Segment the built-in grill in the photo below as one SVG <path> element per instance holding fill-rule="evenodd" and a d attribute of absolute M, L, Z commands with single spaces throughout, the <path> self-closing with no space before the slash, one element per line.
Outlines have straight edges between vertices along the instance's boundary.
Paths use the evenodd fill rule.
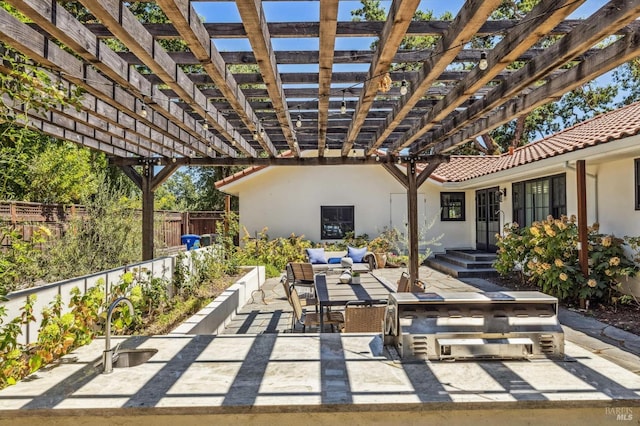
<path fill-rule="evenodd" d="M 384 323 L 385 342 L 394 345 L 402 359 L 432 360 L 482 358 L 509 359 L 547 357 L 560 357 L 564 355 L 564 335 L 558 320 L 558 299 L 539 292 L 448 292 L 428 293 L 391 293 Z"/>

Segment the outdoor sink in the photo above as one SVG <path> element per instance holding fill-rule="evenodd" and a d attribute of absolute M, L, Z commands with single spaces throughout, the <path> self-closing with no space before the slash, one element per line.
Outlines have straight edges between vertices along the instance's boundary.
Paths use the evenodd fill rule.
<path fill-rule="evenodd" d="M 123 349 L 125 350 L 118 351 L 116 355 L 114 356 L 112 364 L 113 368 L 125 368 L 134 367 L 142 364 L 146 362 L 154 355 L 159 351 L 156 349 Z"/>

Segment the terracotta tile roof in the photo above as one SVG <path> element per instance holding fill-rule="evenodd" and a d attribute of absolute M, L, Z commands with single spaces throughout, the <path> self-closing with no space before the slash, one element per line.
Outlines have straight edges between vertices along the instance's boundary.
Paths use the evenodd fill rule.
<path fill-rule="evenodd" d="M 451 156 L 449 163 L 441 164 L 431 176 L 434 180 L 456 182 L 464 181 L 569 152 L 605 143 L 640 133 L 640 101 L 610 112 L 605 113 L 575 125 L 560 132 L 543 139 L 515 149 L 513 155 L 507 153 L 499 155 L 479 156 Z"/>

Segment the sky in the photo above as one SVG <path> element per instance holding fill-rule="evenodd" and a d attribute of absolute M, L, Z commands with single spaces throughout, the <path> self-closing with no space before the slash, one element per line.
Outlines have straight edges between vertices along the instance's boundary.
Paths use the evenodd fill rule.
<path fill-rule="evenodd" d="M 320 1 L 301 1 L 262 1 L 267 21 L 272 22 L 318 22 Z M 216 2 L 198 1 L 192 3 L 197 13 L 204 17 L 205 22 L 233 22 L 240 23 L 241 19 L 235 2 L 214 1 Z M 318 38 L 272 38 L 275 51 L 309 50 L 313 51 L 318 50 Z M 464 3 L 464 0 L 421 0 L 419 10 L 431 10 L 435 16 L 439 16 L 448 11 L 456 15 Z M 336 37 L 335 50 L 368 50 L 375 38 L 367 37 Z M 247 39 L 212 39 L 219 51 L 251 51 L 251 45 Z M 607 0 L 587 0 L 570 15 L 569 19 L 586 18 L 609 1 Z M 339 1 L 338 21 L 352 21 L 351 11 L 361 7 L 360 1 Z M 278 69 L 280 73 L 293 72 L 318 72 L 318 64 L 301 64 L 285 65 L 279 64 Z M 359 72 L 368 72 L 369 64 L 364 64 L 334 64 L 332 69 L 336 72 L 354 71 Z M 611 73 L 607 73 L 596 79 L 596 83 L 608 84 L 611 80 Z M 387 11 L 392 2 L 388 1 L 381 1 L 381 4 Z M 334 88 L 341 88 L 334 84 Z"/>
<path fill-rule="evenodd" d="M 263 5 L 268 22 L 316 22 L 319 18 L 319 1 L 263 1 Z M 204 17 L 206 22 L 242 22 L 235 2 L 213 2 L 199 1 L 192 3 L 197 12 Z M 436 16 L 440 16 L 447 11 L 457 14 L 465 0 L 424 0 L 420 3 L 419 10 L 432 10 Z M 313 38 L 302 38 L 300 39 L 273 39 L 275 50 L 318 50 L 318 40 Z M 367 49 L 373 40 L 372 38 L 363 38 L 349 37 L 347 38 L 337 38 L 336 43 L 336 50 Z M 219 51 L 251 51 L 250 43 L 246 39 L 232 40 L 218 40 L 213 40 Z M 609 0 L 586 0 L 569 18 L 583 18 L 588 16 L 607 2 Z M 360 1 L 340 1 L 339 6 L 338 21 L 351 21 L 351 11 L 361 7 Z M 381 4 L 387 11 L 392 1 L 381 1 Z"/>

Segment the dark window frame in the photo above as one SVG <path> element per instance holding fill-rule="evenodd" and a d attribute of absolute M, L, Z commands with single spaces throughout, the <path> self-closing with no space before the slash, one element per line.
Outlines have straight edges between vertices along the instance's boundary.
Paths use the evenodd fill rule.
<path fill-rule="evenodd" d="M 634 159 L 634 167 L 635 187 L 635 210 L 640 210 L 640 158 L 636 159 Z"/>
<path fill-rule="evenodd" d="M 547 215 L 552 215 L 555 219 L 567 214 L 566 187 L 566 173 L 559 174 L 512 183 L 512 221 L 522 227 L 527 227 L 531 225 L 527 220 L 528 212 L 532 214 L 533 221 L 546 219 Z M 527 200 L 528 198 L 525 192 L 528 186 L 538 183 L 542 183 L 547 180 L 549 186 L 547 204 L 548 211 L 541 217 L 536 217 L 536 210 L 535 206 L 527 206 Z"/>
<path fill-rule="evenodd" d="M 347 232 L 353 232 L 355 229 L 355 207 L 352 205 L 330 205 L 326 206 L 321 206 L 320 219 L 320 234 L 322 240 L 342 240 Z M 335 210 L 336 219 L 331 220 L 325 216 L 333 213 L 329 210 Z M 333 232 L 328 232 L 333 229 Z"/>
<path fill-rule="evenodd" d="M 440 199 L 441 221 L 466 221 L 466 192 L 440 192 Z M 460 217 L 451 217 L 450 213 L 452 208 L 456 207 L 460 208 Z M 456 200 L 452 200 L 452 198 L 459 198 Z M 457 205 L 459 202 L 459 206 Z"/>

